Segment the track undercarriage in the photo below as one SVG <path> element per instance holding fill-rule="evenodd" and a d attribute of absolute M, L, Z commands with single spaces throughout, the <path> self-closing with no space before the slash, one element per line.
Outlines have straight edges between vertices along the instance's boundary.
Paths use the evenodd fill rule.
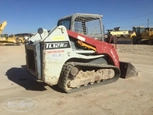
<path fill-rule="evenodd" d="M 73 62 L 69 62 L 65 64 L 64 65 L 61 74 L 60 79 L 58 84 L 60 88 L 64 90 L 65 92 L 69 93 L 76 92 L 80 90 L 86 89 L 92 87 L 105 84 L 114 82 L 119 79 L 120 75 L 120 70 L 116 67 L 111 65 L 103 64 L 97 64 L 87 63 Z"/>

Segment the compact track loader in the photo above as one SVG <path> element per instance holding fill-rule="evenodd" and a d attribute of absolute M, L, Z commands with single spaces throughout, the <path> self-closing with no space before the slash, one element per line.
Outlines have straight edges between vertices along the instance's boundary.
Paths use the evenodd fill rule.
<path fill-rule="evenodd" d="M 133 76 L 137 76 L 137 72 L 133 65 L 129 63 L 123 62 L 119 62 L 119 58 L 115 49 L 114 46 L 108 43 L 104 42 L 104 35 L 102 23 L 102 15 L 96 14 L 86 14 L 78 13 L 63 18 L 58 21 L 57 27 L 56 27 L 49 31 L 45 29 L 39 28 L 37 33 L 30 38 L 28 42 L 25 46 L 27 71 L 37 79 L 41 80 L 49 85 L 56 85 L 58 84 L 61 89 L 69 93 L 74 92 L 91 87 L 111 83 L 117 81 L 121 77 L 125 78 Z"/>

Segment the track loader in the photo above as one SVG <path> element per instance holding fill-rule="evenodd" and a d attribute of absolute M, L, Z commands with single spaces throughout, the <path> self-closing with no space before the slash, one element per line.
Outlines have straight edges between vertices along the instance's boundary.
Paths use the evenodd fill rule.
<path fill-rule="evenodd" d="M 45 29 L 39 28 L 37 33 L 30 38 L 27 44 L 25 44 L 26 57 L 26 61 L 27 71 L 33 76 L 37 79 L 41 80 L 50 86 L 54 85 L 58 85 L 64 92 L 70 93 L 89 88 L 95 86 L 111 83 L 117 81 L 121 77 L 127 78 L 133 76 L 137 76 L 137 72 L 135 68 L 132 64 L 124 62 L 119 62 L 119 58 L 115 49 L 114 46 L 108 43 L 104 42 L 104 35 L 102 23 L 102 15 L 96 14 L 89 14 L 77 13 L 60 19 L 56 27 L 49 31 Z"/>

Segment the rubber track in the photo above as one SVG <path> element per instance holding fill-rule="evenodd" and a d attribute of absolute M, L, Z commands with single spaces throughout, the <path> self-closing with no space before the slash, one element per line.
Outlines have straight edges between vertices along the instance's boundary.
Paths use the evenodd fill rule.
<path fill-rule="evenodd" d="M 110 83 L 117 81 L 120 77 L 120 71 L 116 66 L 108 65 L 104 64 L 106 65 L 98 64 L 85 63 L 75 62 L 69 62 L 65 64 L 64 65 L 62 69 L 62 70 L 58 84 L 61 89 L 68 93 L 71 93 L 76 92 L 82 90 L 83 90 L 97 86 L 98 86 Z M 89 66 L 87 67 L 91 66 L 94 67 L 98 67 L 102 69 L 102 68 L 105 69 L 111 69 L 115 70 L 116 76 L 111 79 L 105 80 L 101 82 L 98 83 L 94 82 L 93 84 L 89 84 L 86 86 L 82 86 L 78 88 L 71 88 L 69 91 L 67 88 L 67 80 L 69 79 L 69 75 L 70 71 L 73 66 L 77 66 L 75 65 L 79 66 L 77 65 L 82 66 Z"/>

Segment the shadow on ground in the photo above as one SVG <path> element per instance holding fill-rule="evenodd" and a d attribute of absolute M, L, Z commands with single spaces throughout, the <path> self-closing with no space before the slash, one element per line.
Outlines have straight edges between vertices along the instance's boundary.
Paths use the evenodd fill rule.
<path fill-rule="evenodd" d="M 15 68 L 9 68 L 11 69 L 7 70 L 6 74 L 9 80 L 10 80 L 19 85 L 23 87 L 27 90 L 39 91 L 43 91 L 48 90 L 44 87 L 47 86 L 48 86 L 48 85 L 40 81 L 38 81 L 26 72 L 25 66 L 20 67 L 22 68 L 17 68 L 13 67 Z M 56 85 L 56 86 L 49 87 L 56 91 L 61 92 L 63 91 Z"/>

